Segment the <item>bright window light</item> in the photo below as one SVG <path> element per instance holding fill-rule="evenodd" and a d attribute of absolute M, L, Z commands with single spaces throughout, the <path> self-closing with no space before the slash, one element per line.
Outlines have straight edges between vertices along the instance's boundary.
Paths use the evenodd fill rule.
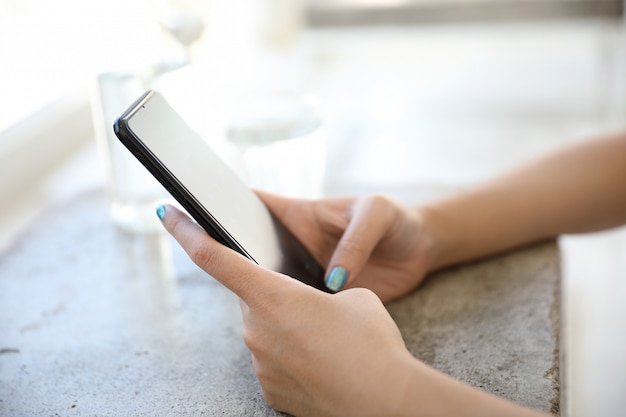
<path fill-rule="evenodd" d="M 156 22 L 154 9 L 149 0 L 106 0 L 95 1 L 73 0 L 1 0 L 0 5 L 0 54 L 2 61 L 0 68 L 0 132 L 43 106 L 88 83 L 101 71 L 134 69 L 142 67 L 155 60 L 158 55 L 160 46 L 160 32 Z"/>

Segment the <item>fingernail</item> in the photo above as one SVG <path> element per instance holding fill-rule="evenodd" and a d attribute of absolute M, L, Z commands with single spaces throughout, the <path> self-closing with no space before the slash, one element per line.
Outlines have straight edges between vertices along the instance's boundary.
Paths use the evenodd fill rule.
<path fill-rule="evenodd" d="M 156 206 L 156 213 L 160 220 L 162 221 L 165 215 L 165 209 L 164 205 L 160 204 Z"/>
<path fill-rule="evenodd" d="M 342 267 L 338 266 L 332 269 L 325 282 L 326 287 L 331 290 L 336 292 L 341 290 L 345 285 L 347 281 L 348 277 L 348 273 L 346 269 Z"/>

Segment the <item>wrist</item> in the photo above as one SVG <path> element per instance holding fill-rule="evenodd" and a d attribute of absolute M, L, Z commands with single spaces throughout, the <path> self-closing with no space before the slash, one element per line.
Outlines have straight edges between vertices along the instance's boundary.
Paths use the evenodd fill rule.
<path fill-rule="evenodd" d="M 412 355 L 407 349 L 396 352 L 388 356 L 389 360 L 385 368 L 386 376 L 381 379 L 381 381 L 388 381 L 380 386 L 383 386 L 385 391 L 385 400 L 380 404 L 384 404 L 384 409 L 373 414 L 394 417 L 416 416 L 415 411 L 420 408 L 413 408 L 413 403 L 419 383 L 416 379 L 416 374 L 419 373 L 419 367 L 424 365 Z"/>
<path fill-rule="evenodd" d="M 429 273 L 454 263 L 453 256 L 453 235 L 451 231 L 447 230 L 445 213 L 435 204 L 430 205 L 425 205 L 417 207 L 417 211 L 422 221 L 422 229 L 420 232 L 424 237 L 425 241 L 426 265 L 426 272 Z"/>

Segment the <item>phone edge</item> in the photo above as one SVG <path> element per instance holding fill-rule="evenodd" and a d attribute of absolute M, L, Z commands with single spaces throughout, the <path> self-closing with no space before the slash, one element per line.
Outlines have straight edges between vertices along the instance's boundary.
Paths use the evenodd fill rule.
<path fill-rule="evenodd" d="M 182 205 L 189 214 L 209 235 L 222 244 L 234 250 L 258 264 L 256 260 L 233 238 L 208 211 L 203 213 L 195 209 L 202 206 L 193 196 L 159 160 L 132 131 L 128 123 L 129 119 L 156 93 L 152 90 L 148 90 L 127 108 L 127 110 L 114 121 L 113 128 L 115 135 L 120 141 L 147 170 L 153 175 L 172 197 Z M 191 202 L 195 200 L 195 205 Z"/>

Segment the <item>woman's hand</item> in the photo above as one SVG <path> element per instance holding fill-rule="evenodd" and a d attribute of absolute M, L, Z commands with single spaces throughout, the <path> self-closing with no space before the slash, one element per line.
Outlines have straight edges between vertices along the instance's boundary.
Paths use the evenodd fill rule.
<path fill-rule="evenodd" d="M 174 207 L 168 206 L 159 212 L 165 226 L 196 264 L 239 296 L 244 320 L 244 339 L 252 354 L 252 362 L 261 385 L 264 398 L 271 407 L 298 416 L 431 416 L 536 417 L 540 414 L 507 402 L 465 385 L 426 366 L 411 356 L 405 346 L 398 329 L 378 297 L 367 289 L 355 288 L 333 294 L 324 293 L 287 276 L 265 269 L 212 239 L 203 229 Z"/>
<path fill-rule="evenodd" d="M 161 212 L 165 226 L 197 265 L 234 292 L 240 297 L 244 321 L 244 339 L 252 354 L 253 365 L 262 386 L 264 399 L 274 408 L 297 415 L 310 416 L 392 415 L 393 407 L 402 407 L 412 373 L 412 363 L 417 363 L 406 349 L 397 327 L 378 298 L 371 291 L 361 288 L 348 290 L 333 295 L 321 292 L 287 276 L 267 270 L 215 241 L 203 229 L 174 207 L 168 206 Z"/>
<path fill-rule="evenodd" d="M 344 288 L 361 287 L 370 289 L 386 302 L 405 295 L 420 284 L 429 268 L 429 259 L 433 242 L 425 227 L 424 220 L 416 209 L 408 207 L 388 198 L 376 195 L 358 198 L 331 198 L 320 200 L 289 199 L 262 192 L 257 193 L 272 212 L 307 248 L 318 261 L 327 268 L 327 286 L 336 291 Z"/>

